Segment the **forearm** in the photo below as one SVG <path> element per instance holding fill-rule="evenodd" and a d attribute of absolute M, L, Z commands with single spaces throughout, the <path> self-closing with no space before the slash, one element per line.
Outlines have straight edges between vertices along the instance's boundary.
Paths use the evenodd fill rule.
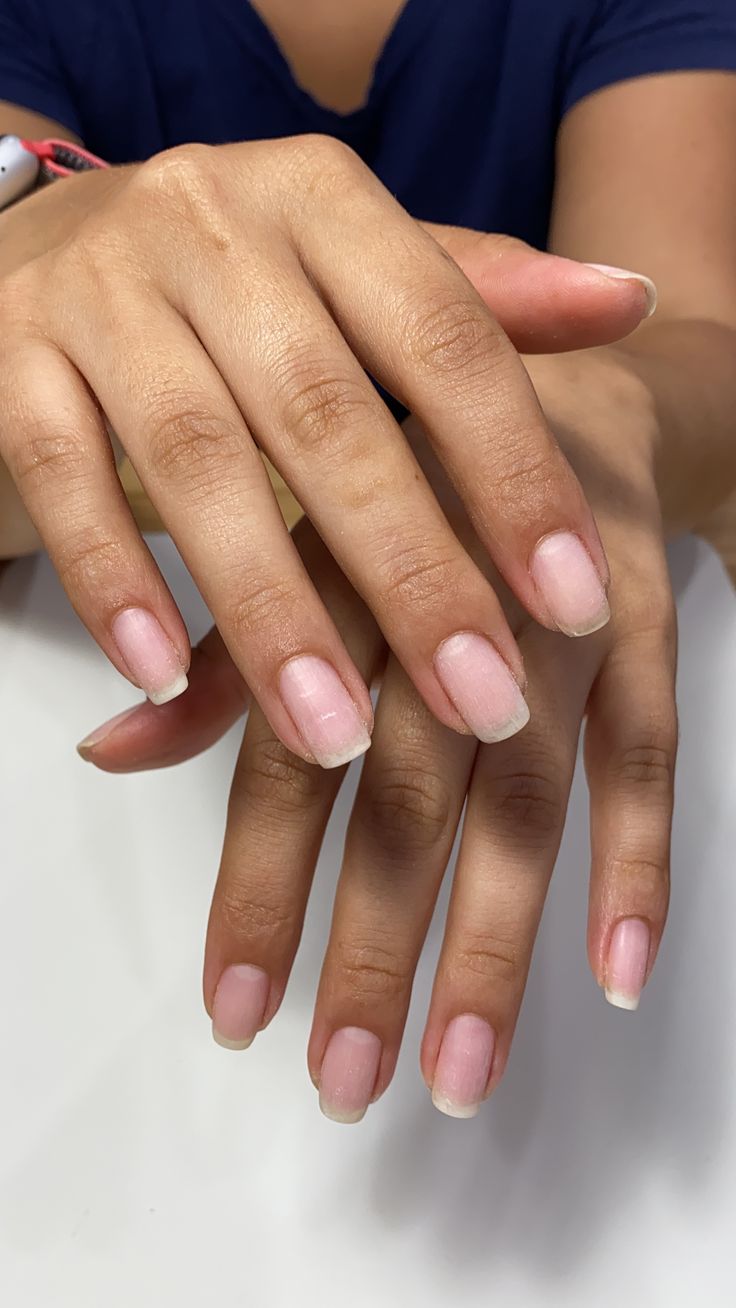
<path fill-rule="evenodd" d="M 563 428 L 573 441 L 584 441 L 587 426 L 608 432 L 608 440 L 640 440 L 653 451 L 656 477 L 666 530 L 670 536 L 691 529 L 736 490 L 736 442 L 734 428 L 736 409 L 736 330 L 716 322 L 682 320 L 653 323 L 619 344 L 564 355 L 524 359 L 544 408 L 558 429 Z M 581 458 L 596 457 L 583 449 Z"/>
<path fill-rule="evenodd" d="M 658 323 L 609 350 L 643 382 L 654 406 L 657 430 L 656 457 L 657 482 L 668 532 L 691 529 L 736 490 L 736 329 L 716 322 L 685 320 Z"/>

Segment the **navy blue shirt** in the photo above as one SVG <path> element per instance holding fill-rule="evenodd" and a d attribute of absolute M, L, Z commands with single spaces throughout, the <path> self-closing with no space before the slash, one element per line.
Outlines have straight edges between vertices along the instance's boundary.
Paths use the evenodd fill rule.
<path fill-rule="evenodd" d="M 171 145 L 194 140 L 212 143 L 321 131 L 348 141 L 415 217 L 513 233 L 541 247 L 546 243 L 553 183 L 555 138 L 562 116 L 579 99 L 610 83 L 640 75 L 687 69 L 736 70 L 736 0 L 408 0 L 379 58 L 366 104 L 345 116 L 322 107 L 297 85 L 274 38 L 247 0 L 0 0 L 0 98 L 49 116 L 80 135 L 88 147 L 111 162 L 139 161 Z"/>

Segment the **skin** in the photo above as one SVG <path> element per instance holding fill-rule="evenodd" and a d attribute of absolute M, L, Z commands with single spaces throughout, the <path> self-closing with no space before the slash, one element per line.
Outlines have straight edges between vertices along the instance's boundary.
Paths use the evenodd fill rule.
<path fill-rule="evenodd" d="M 574 646 L 529 621 L 514 596 L 497 582 L 528 669 L 532 722 L 512 740 L 483 747 L 454 735 L 432 718 L 393 656 L 385 664 L 372 750 L 366 761 L 351 822 L 310 1042 L 310 1070 L 316 1084 L 329 1034 L 348 1024 L 372 1030 L 383 1042 L 373 1099 L 385 1090 L 395 1065 L 416 961 L 466 795 L 468 806 L 442 950 L 422 1048 L 422 1073 L 431 1087 L 441 1034 L 450 1018 L 475 1012 L 492 1023 L 499 1039 L 485 1094 L 490 1093 L 505 1069 L 541 910 L 561 836 L 578 736 L 586 714 L 585 759 L 591 798 L 592 852 L 588 953 L 597 983 L 606 985 L 608 948 L 615 923 L 634 916 L 652 932 L 646 975 L 650 975 L 665 920 L 669 889 L 669 847 L 676 740 L 674 611 L 664 556 L 665 538 L 685 529 L 697 529 L 734 554 L 736 485 L 732 416 L 736 402 L 736 245 L 731 218 L 736 198 L 736 80 L 713 74 L 681 74 L 622 84 L 594 95 L 571 111 L 561 130 L 553 239 L 556 248 L 571 256 L 634 262 L 653 271 L 662 296 L 658 316 L 622 345 L 525 360 L 542 406 L 595 511 L 612 569 L 612 623 Z M 259 710 L 251 710 L 233 787 L 224 852 L 210 920 L 205 967 L 205 1001 L 209 1011 L 222 967 L 232 962 L 259 964 L 272 978 L 264 1026 L 279 1006 L 297 942 L 314 862 L 339 780 L 288 758 Z M 194 660 L 190 703 L 137 710 L 85 753 L 97 766 L 118 770 L 164 765 L 203 749 L 241 712 L 248 695 L 215 631 Z M 374 621 L 306 523 L 294 536 L 366 680 L 385 663 L 387 650 Z M 482 560 L 483 550 L 419 429 L 411 442 L 470 553 Z"/>
<path fill-rule="evenodd" d="M 129 510 L 115 470 L 111 434 L 116 435 L 211 610 L 235 663 L 279 739 L 307 761 L 315 757 L 284 696 L 282 677 L 291 660 L 309 655 L 334 669 L 366 733 L 373 722 L 368 691 L 284 528 L 259 451 L 266 453 L 304 507 L 351 583 L 362 595 L 427 706 L 445 725 L 467 735 L 468 727 L 438 673 L 437 651 L 454 634 L 473 630 L 487 639 L 523 688 L 524 666 L 495 590 L 448 526 L 402 433 L 364 374 L 365 368 L 418 415 L 498 572 L 537 621 L 556 630 L 556 617 L 533 574 L 534 550 L 548 536 L 565 530 L 581 541 L 603 588 L 609 572 L 590 507 L 547 422 L 517 351 L 482 294 L 438 240 L 446 234 L 414 222 L 351 151 L 327 137 L 302 137 L 277 141 L 179 146 L 141 163 L 65 180 L 0 215 L 0 363 L 15 382 L 0 411 L 0 455 L 79 616 L 121 673 L 135 679 L 114 631 L 119 615 L 133 609 L 154 617 L 181 673 L 191 657 L 183 621 Z M 625 282 L 612 336 L 606 314 L 611 279 L 587 267 L 563 265 L 539 255 L 541 289 L 562 281 L 588 308 L 597 295 L 604 306 L 594 341 L 616 339 L 647 312 L 646 289 L 635 279 Z M 589 341 L 584 312 L 576 333 Z"/>

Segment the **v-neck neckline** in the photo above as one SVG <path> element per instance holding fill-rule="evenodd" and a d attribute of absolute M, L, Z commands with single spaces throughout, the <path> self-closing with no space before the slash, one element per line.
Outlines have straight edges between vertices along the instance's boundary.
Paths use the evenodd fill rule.
<path fill-rule="evenodd" d="M 296 80 L 292 67 L 268 24 L 248 0 L 241 0 L 261 54 L 268 62 L 290 96 L 298 102 L 303 113 L 312 121 L 336 135 L 343 135 L 360 126 L 370 114 L 386 80 L 411 52 L 413 46 L 440 0 L 406 0 L 393 22 L 379 51 L 363 103 L 353 110 L 342 112 L 323 104 Z"/>

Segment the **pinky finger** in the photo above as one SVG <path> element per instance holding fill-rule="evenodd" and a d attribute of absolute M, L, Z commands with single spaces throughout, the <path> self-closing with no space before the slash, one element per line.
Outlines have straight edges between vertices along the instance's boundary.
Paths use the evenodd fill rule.
<path fill-rule="evenodd" d="M 103 416 L 80 373 L 56 347 L 39 339 L 5 351 L 4 372 L 13 376 L 12 396 L 6 395 L 0 410 L 0 452 L 75 610 L 115 667 L 156 704 L 165 703 L 186 689 L 190 650 L 185 625 L 155 562 L 135 524 L 119 480 Z"/>
<path fill-rule="evenodd" d="M 677 728 L 675 697 L 675 623 L 669 631 L 640 633 L 615 647 L 604 665 L 590 700 L 584 751 L 591 799 L 592 868 L 588 940 L 590 965 L 610 1004 L 625 1009 L 636 1009 L 643 988 L 652 971 L 666 919 L 669 896 L 669 866 Z"/>

